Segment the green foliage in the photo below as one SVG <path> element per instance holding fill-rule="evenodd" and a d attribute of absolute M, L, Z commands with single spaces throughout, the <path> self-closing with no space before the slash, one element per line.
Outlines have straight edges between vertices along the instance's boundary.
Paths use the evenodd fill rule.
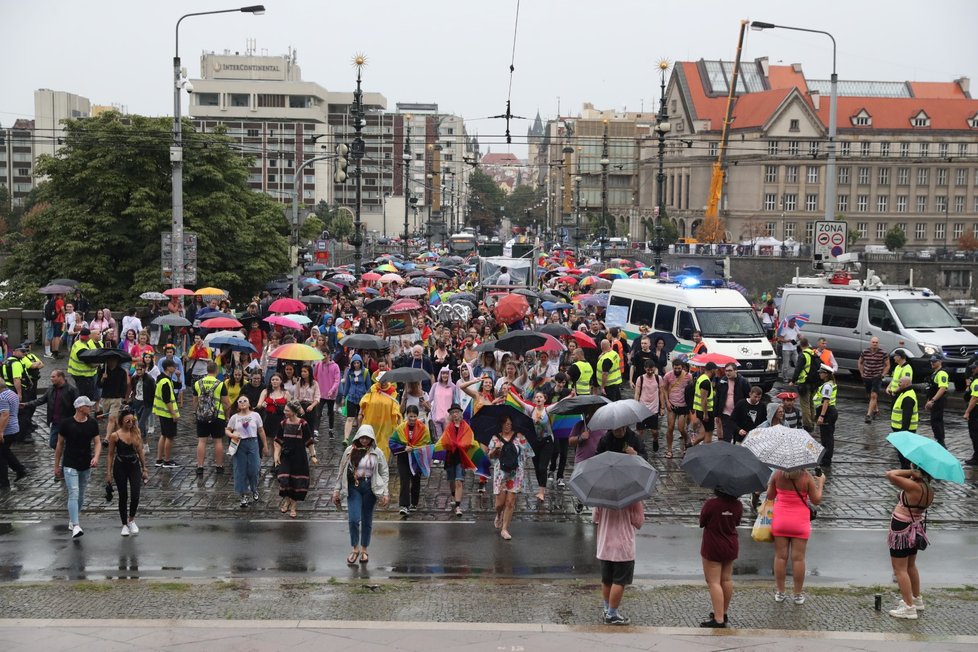
<path fill-rule="evenodd" d="M 890 251 L 897 251 L 905 246 L 907 238 L 903 230 L 895 226 L 886 233 L 884 241 L 886 248 Z"/>
<path fill-rule="evenodd" d="M 339 241 L 348 238 L 353 235 L 354 229 L 354 224 L 353 215 L 347 210 L 335 210 L 330 220 L 326 223 L 326 227 L 333 239 Z"/>
<path fill-rule="evenodd" d="M 318 239 L 325 227 L 324 221 L 314 214 L 310 214 L 300 227 L 300 240 L 304 242 Z"/>
<path fill-rule="evenodd" d="M 22 218 L 19 237 L 11 237 L 11 252 L 1 272 L 10 280 L 11 292 L 3 303 L 20 303 L 29 296 L 37 304 L 41 303 L 35 289 L 53 277 L 76 278 L 97 305 L 122 306 L 135 302 L 141 292 L 160 289 L 160 236 L 171 229 L 171 189 L 169 151 L 171 120 L 123 115 L 112 112 L 94 118 L 68 121 L 64 146 L 56 157 L 42 157 L 36 171 L 50 179 L 36 190 L 35 204 Z M 230 142 L 221 132 L 200 134 L 185 122 L 183 188 L 185 230 L 198 234 L 198 286 L 216 286 L 228 290 L 233 297 L 250 297 L 268 281 L 287 269 L 287 224 L 280 206 L 268 196 L 251 191 L 247 185 L 249 160 L 229 146 Z"/>
<path fill-rule="evenodd" d="M 503 207 L 507 197 L 505 192 L 497 186 L 491 177 L 476 169 L 471 175 L 469 179 L 470 196 L 468 201 L 469 217 L 469 224 L 485 235 L 495 235 L 499 233 L 499 227 L 503 214 Z"/>
<path fill-rule="evenodd" d="M 516 187 L 511 194 L 505 196 L 503 204 L 505 214 L 510 217 L 514 225 L 525 226 L 531 226 L 535 224 L 543 224 L 546 220 L 546 208 L 544 204 L 545 194 L 545 189 L 541 188 L 535 189 L 525 185 Z"/>

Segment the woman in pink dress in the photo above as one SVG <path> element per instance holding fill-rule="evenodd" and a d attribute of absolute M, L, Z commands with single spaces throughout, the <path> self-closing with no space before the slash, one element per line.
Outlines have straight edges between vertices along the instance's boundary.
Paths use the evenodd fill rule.
<path fill-rule="evenodd" d="M 818 469 L 815 477 L 804 470 L 787 471 L 776 471 L 770 479 L 766 496 L 775 501 L 771 528 L 775 545 L 774 571 L 776 583 L 775 601 L 780 603 L 785 601 L 785 581 L 789 552 L 791 557 L 794 589 L 793 602 L 797 605 L 804 604 L 805 597 L 802 591 L 806 569 L 805 554 L 811 530 L 811 518 L 809 504 L 820 505 L 825 478 Z"/>

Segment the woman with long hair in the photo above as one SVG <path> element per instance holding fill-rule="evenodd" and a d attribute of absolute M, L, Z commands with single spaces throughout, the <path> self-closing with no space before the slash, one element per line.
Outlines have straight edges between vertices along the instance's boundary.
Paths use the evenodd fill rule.
<path fill-rule="evenodd" d="M 124 335 L 124 339 L 120 344 L 120 349 L 132 356 L 132 350 L 138 345 L 137 340 L 137 332 L 133 329 L 128 329 Z"/>
<path fill-rule="evenodd" d="M 282 376 L 277 373 L 273 373 L 266 388 L 261 393 L 258 404 L 260 409 L 263 413 L 262 421 L 264 431 L 267 437 L 273 440 L 280 435 L 284 408 L 287 403 L 293 397 L 284 389 Z"/>
<path fill-rule="evenodd" d="M 134 521 L 139 502 L 141 486 L 148 478 L 143 442 L 135 414 L 127 408 L 120 414 L 120 426 L 108 435 L 108 452 L 106 456 L 106 484 L 110 484 L 114 479 L 118 492 L 118 506 L 122 525 L 121 536 L 125 537 L 138 534 L 140 530 Z"/>
<path fill-rule="evenodd" d="M 347 498 L 348 521 L 352 551 L 346 560 L 349 565 L 358 563 L 365 564 L 369 562 L 368 548 L 370 544 L 374 509 L 378 501 L 385 508 L 389 502 L 388 486 L 389 480 L 389 469 L 385 455 L 378 449 L 373 428 L 367 424 L 359 428 L 353 441 L 345 450 L 340 462 L 338 475 L 334 486 L 333 501 L 337 507 L 341 507 L 343 497 Z"/>
<path fill-rule="evenodd" d="M 299 368 L 299 377 L 293 397 L 300 404 L 300 415 L 309 425 L 312 430 L 314 440 L 318 435 L 318 430 L 320 419 L 320 387 L 313 375 L 311 366 L 304 365 Z"/>
<path fill-rule="evenodd" d="M 229 377 L 225 379 L 224 383 L 227 390 L 227 398 L 232 411 L 236 410 L 237 399 L 241 394 L 243 388 L 246 384 L 245 377 L 245 369 L 239 366 L 233 370 Z"/>
<path fill-rule="evenodd" d="M 534 455 L 533 450 L 523 435 L 514 431 L 512 417 L 504 416 L 500 425 L 500 432 L 491 438 L 488 455 L 493 464 L 493 492 L 495 496 L 495 517 L 494 524 L 504 541 L 512 538 L 509 529 L 516 504 L 517 494 L 522 492 L 525 479 L 525 460 Z"/>
<path fill-rule="evenodd" d="M 318 461 L 315 450 L 315 443 L 311 429 L 308 423 L 300 417 L 301 405 L 295 401 L 290 401 L 284 408 L 284 419 L 281 432 L 275 439 L 273 445 L 273 461 L 277 471 L 277 479 L 280 486 L 279 494 L 283 499 L 279 509 L 283 513 L 288 513 L 291 518 L 297 518 L 297 501 L 304 501 L 310 484 L 310 461 L 315 465 Z"/>
<path fill-rule="evenodd" d="M 917 619 L 919 611 L 925 609 L 921 593 L 920 578 L 916 563 L 917 553 L 927 546 L 926 520 L 927 510 L 934 500 L 935 495 L 931 476 L 913 465 L 911 469 L 895 469 L 886 472 L 887 480 L 900 490 L 897 503 L 892 512 L 889 532 L 887 541 L 893 570 L 901 595 L 901 600 L 896 608 L 888 612 L 890 616 L 903 619 Z"/>
<path fill-rule="evenodd" d="M 780 603 L 786 601 L 785 582 L 789 553 L 791 558 L 794 589 L 792 600 L 798 606 L 805 602 L 803 587 L 806 570 L 805 555 L 811 530 L 811 517 L 809 504 L 818 505 L 821 501 L 825 478 L 817 468 L 815 478 L 805 470 L 787 471 L 775 471 L 768 484 L 767 497 L 775 501 L 771 528 L 775 546 L 774 574 L 776 583 L 775 601 Z"/>
<path fill-rule="evenodd" d="M 245 396 L 239 396 L 237 404 L 238 411 L 228 419 L 225 430 L 226 435 L 231 438 L 232 444 L 228 451 L 233 460 L 234 482 L 235 492 L 241 497 L 240 508 L 247 508 L 250 499 L 257 502 L 259 498 L 258 479 L 262 456 L 267 453 L 267 441 L 261 418 L 257 413 L 252 411 L 249 399 Z"/>

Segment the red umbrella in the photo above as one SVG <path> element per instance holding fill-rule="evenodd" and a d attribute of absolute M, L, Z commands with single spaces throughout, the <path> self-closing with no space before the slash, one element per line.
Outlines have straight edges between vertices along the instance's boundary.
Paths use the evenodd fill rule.
<path fill-rule="evenodd" d="M 705 353 L 690 358 L 689 363 L 696 366 L 704 366 L 711 362 L 721 366 L 731 363 L 737 364 L 737 359 L 723 354 L 715 353 Z"/>
<path fill-rule="evenodd" d="M 578 344 L 579 347 L 584 348 L 598 348 L 596 343 L 592 337 L 580 331 L 574 331 L 571 336 Z"/>
<path fill-rule="evenodd" d="M 242 323 L 235 319 L 226 317 L 215 317 L 217 318 L 208 319 L 201 322 L 200 327 L 208 329 L 231 329 L 242 328 Z"/>
<path fill-rule="evenodd" d="M 265 318 L 264 321 L 271 324 L 297 330 L 301 330 L 303 326 L 283 315 L 272 315 L 272 316 Z"/>
<path fill-rule="evenodd" d="M 381 274 L 374 272 L 367 272 L 361 275 L 361 280 L 369 282 L 375 282 L 381 279 Z"/>
<path fill-rule="evenodd" d="M 572 276 L 562 276 L 557 279 L 558 282 L 572 284 L 576 284 L 578 281 L 578 279 Z"/>
<path fill-rule="evenodd" d="M 191 296 L 195 294 L 195 291 L 185 288 L 169 288 L 171 289 L 164 290 L 163 294 L 171 297 L 178 296 Z"/>
<path fill-rule="evenodd" d="M 306 309 L 306 305 L 296 299 L 288 298 L 281 298 L 272 302 L 269 306 L 268 311 L 274 313 L 293 313 L 304 312 Z"/>
<path fill-rule="evenodd" d="M 418 301 L 411 299 L 403 298 L 405 299 L 400 299 L 390 306 L 387 312 L 410 311 L 416 311 L 421 309 L 422 307 Z"/>
<path fill-rule="evenodd" d="M 536 352 L 559 353 L 567 350 L 565 345 L 551 335 L 541 332 L 537 334 L 544 335 L 547 339 L 546 343 L 532 350 Z"/>
<path fill-rule="evenodd" d="M 508 294 L 499 300 L 496 304 L 494 309 L 497 320 L 508 325 L 516 322 L 525 317 L 529 309 L 529 305 L 525 297 L 519 294 Z"/>

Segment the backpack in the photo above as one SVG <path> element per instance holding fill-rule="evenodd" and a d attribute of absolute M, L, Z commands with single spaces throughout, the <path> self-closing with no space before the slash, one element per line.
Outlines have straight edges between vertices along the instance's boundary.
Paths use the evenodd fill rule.
<path fill-rule="evenodd" d="M 503 472 L 511 473 L 519 469 L 519 460 L 520 452 L 514 441 L 515 437 L 508 441 L 502 440 L 502 445 L 499 458 L 500 468 Z"/>
<path fill-rule="evenodd" d="M 201 422 L 210 422 L 214 421 L 218 414 L 215 392 L 220 383 L 217 383 L 208 390 L 204 387 L 202 382 L 198 380 L 197 387 L 199 394 L 198 399 L 197 416 L 197 420 Z"/>
<path fill-rule="evenodd" d="M 45 303 L 43 307 L 43 317 L 45 321 L 53 322 L 55 318 L 56 314 L 55 307 L 55 302 L 54 298 L 49 298 Z"/>

